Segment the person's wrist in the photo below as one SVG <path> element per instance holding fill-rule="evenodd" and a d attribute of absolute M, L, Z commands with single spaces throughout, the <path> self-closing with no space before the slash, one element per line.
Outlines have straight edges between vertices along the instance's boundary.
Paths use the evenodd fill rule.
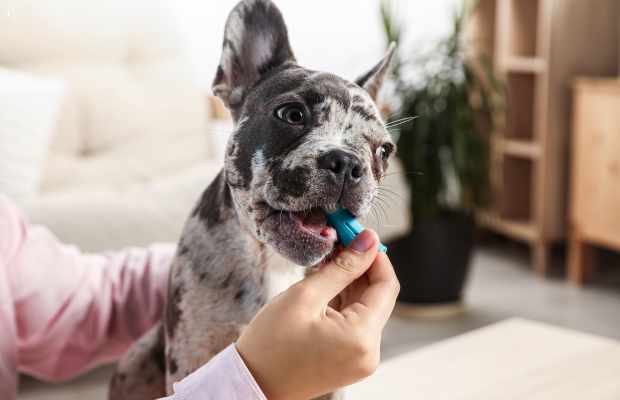
<path fill-rule="evenodd" d="M 238 353 L 246 367 L 265 396 L 270 400 L 305 400 L 316 397 L 316 391 L 321 387 L 321 382 L 316 381 L 317 375 L 308 370 L 307 355 L 298 353 L 299 346 L 272 336 L 269 345 L 265 345 L 265 337 L 257 334 L 255 330 L 256 326 L 249 326 L 247 330 L 241 335 L 235 345 Z M 300 334 L 290 333 L 295 337 Z M 258 328 L 263 332 L 266 330 Z"/>
<path fill-rule="evenodd" d="M 259 365 L 254 365 L 253 358 L 249 353 L 249 349 L 246 349 L 245 344 L 241 342 L 241 337 L 235 344 L 235 348 L 238 354 L 245 366 L 252 376 L 254 380 L 257 384 L 263 393 L 269 398 L 266 390 L 263 375 L 259 369 Z"/>
<path fill-rule="evenodd" d="M 287 391 L 284 386 L 287 382 L 278 382 L 278 378 L 272 374 L 273 370 L 272 366 L 269 361 L 256 352 L 250 344 L 246 343 L 242 335 L 235 345 L 238 354 L 260 389 L 267 399 L 272 400 L 289 399 L 294 400 L 292 396 L 286 397 L 282 397 L 278 394 Z"/>

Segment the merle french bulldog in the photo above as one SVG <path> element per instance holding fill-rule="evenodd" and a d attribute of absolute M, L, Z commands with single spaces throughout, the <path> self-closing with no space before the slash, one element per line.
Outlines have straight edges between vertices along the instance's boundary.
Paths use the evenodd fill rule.
<path fill-rule="evenodd" d="M 395 147 L 374 103 L 393 54 L 393 47 L 377 65 L 353 83 L 328 73 L 308 70 L 298 65 L 290 46 L 283 16 L 270 0 L 244 0 L 233 9 L 226 23 L 221 60 L 212 89 L 230 109 L 236 127 L 227 144 L 224 168 L 206 190 L 186 223 L 171 270 L 166 312 L 162 323 L 144 336 L 123 358 L 111 383 L 109 399 L 151 400 L 172 392 L 172 385 L 201 366 L 235 340 L 248 322 L 270 298 L 303 277 L 305 267 L 317 266 L 333 252 L 337 238 L 334 229 L 326 225 L 325 211 L 343 206 L 359 217 L 367 214 Z"/>

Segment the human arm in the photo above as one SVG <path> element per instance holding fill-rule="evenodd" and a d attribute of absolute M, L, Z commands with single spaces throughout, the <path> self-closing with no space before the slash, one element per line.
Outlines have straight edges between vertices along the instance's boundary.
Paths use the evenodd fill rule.
<path fill-rule="evenodd" d="M 174 245 L 157 245 L 144 249 L 131 249 L 103 254 L 84 254 L 75 247 L 63 244 L 50 232 L 43 227 L 30 224 L 7 198 L 0 197 L 0 278 L 7 286 L 6 302 L 11 304 L 11 335 L 3 336 L 4 348 L 16 348 L 15 368 L 45 380 L 54 381 L 66 380 L 96 365 L 116 359 L 138 338 L 160 319 L 165 299 L 169 265 L 174 253 Z"/>

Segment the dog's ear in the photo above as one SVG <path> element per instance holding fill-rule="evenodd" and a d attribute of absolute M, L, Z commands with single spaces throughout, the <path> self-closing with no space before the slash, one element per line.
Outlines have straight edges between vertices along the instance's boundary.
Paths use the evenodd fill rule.
<path fill-rule="evenodd" d="M 232 11 L 227 20 L 224 34 L 223 49 L 220 62 L 212 88 L 214 93 L 221 98 L 228 107 L 233 109 L 241 104 L 247 92 L 269 71 L 286 63 L 295 63 L 295 58 L 290 46 L 287 30 L 284 20 L 278 8 L 269 0 L 242 0 Z"/>
<path fill-rule="evenodd" d="M 395 43 L 391 43 L 387 52 L 380 62 L 373 67 L 370 71 L 358 78 L 355 82 L 357 84 L 368 92 L 374 101 L 377 97 L 388 71 L 395 51 L 396 46 Z"/>

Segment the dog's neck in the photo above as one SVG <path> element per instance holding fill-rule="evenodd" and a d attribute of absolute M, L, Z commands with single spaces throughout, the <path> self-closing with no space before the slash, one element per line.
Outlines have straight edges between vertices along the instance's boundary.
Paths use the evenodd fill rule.
<path fill-rule="evenodd" d="M 229 298 L 235 301 L 227 302 L 228 306 L 235 305 L 242 311 L 240 316 L 243 320 L 244 314 L 250 317 L 269 299 L 303 277 L 304 269 L 295 265 L 278 254 L 270 247 L 261 243 L 242 226 L 231 196 L 231 192 L 226 182 L 222 171 L 205 191 L 187 223 L 179 245 L 178 256 L 187 258 L 191 267 L 189 272 L 179 268 L 176 272 L 193 274 L 197 283 L 195 290 L 202 291 L 201 288 L 207 290 L 212 294 L 217 292 L 220 299 Z"/>

